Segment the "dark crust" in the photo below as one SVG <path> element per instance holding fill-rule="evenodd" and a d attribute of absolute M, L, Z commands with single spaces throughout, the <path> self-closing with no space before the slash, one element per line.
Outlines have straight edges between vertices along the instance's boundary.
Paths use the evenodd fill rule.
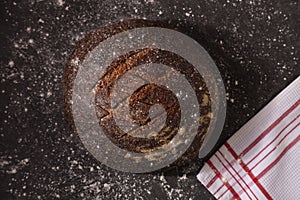
<path fill-rule="evenodd" d="M 184 59 L 174 53 L 157 49 L 143 49 L 131 52 L 116 59 L 108 68 L 106 73 L 104 74 L 96 88 L 96 102 L 99 118 L 101 119 L 100 124 L 103 128 L 111 140 L 120 147 L 135 152 L 146 152 L 155 150 L 158 147 L 168 143 L 177 133 L 179 129 L 180 116 L 180 106 L 176 96 L 174 94 L 161 86 L 150 84 L 146 85 L 142 90 L 131 95 L 129 103 L 130 102 L 132 113 L 140 113 L 145 114 L 138 116 L 142 119 L 146 119 L 150 106 L 155 104 L 154 100 L 160 100 L 159 103 L 167 112 L 167 119 L 165 125 L 156 137 L 144 138 L 140 138 L 134 137 L 124 132 L 116 125 L 113 115 L 113 110 L 110 106 L 110 93 L 115 82 L 122 77 L 122 75 L 128 72 L 133 68 L 140 65 L 150 63 L 160 63 L 170 67 L 182 73 L 189 82 L 196 94 L 201 108 L 200 113 L 200 121 L 206 121 L 198 128 L 207 130 L 209 124 L 209 120 L 205 120 L 210 113 L 210 101 L 203 101 L 204 95 L 210 95 L 201 75 L 193 68 L 193 66 Z M 167 78 L 168 74 L 165 74 L 158 78 Z M 136 74 L 140 77 L 148 79 L 141 74 Z M 189 127 L 184 127 L 188 135 Z M 138 118 L 135 114 L 133 114 L 133 118 Z M 139 107 L 135 104 L 139 102 Z M 153 82 L 160 82 L 158 80 Z"/>
<path fill-rule="evenodd" d="M 176 161 L 172 166 L 180 166 L 196 158 L 208 128 L 211 117 L 211 103 L 208 89 L 202 77 L 193 70 L 193 66 L 184 59 L 173 53 L 156 49 L 141 49 L 127 54 L 115 59 L 113 63 L 108 67 L 106 72 L 95 88 L 95 99 L 97 115 L 99 119 L 99 123 L 104 129 L 106 134 L 110 140 L 120 147 L 135 152 L 148 152 L 167 144 L 174 136 L 178 131 L 178 122 L 180 119 L 180 107 L 175 95 L 166 88 L 154 84 L 150 84 L 143 86 L 130 97 L 130 105 L 132 121 L 138 124 L 143 125 L 149 122 L 147 118 L 150 106 L 155 104 L 147 94 L 153 93 L 152 98 L 158 98 L 165 102 L 159 104 L 165 108 L 170 123 L 167 123 L 157 136 L 149 139 L 135 137 L 123 132 L 115 125 L 113 113 L 109 103 L 110 97 L 110 90 L 116 79 L 124 74 L 133 67 L 143 64 L 152 62 L 165 64 L 186 75 L 186 77 L 190 77 L 190 82 L 196 93 L 200 107 L 200 120 L 202 125 L 198 128 L 198 132 L 193 142 L 183 156 Z M 102 41 L 118 33 L 131 29 L 139 27 L 162 27 L 169 28 L 166 24 L 156 22 L 141 20 L 128 20 L 106 26 L 88 34 L 77 46 L 65 68 L 63 83 L 63 90 L 65 113 L 73 129 L 76 131 L 73 120 L 71 108 L 72 89 L 74 80 L 78 70 L 78 65 L 74 64 L 75 58 L 80 64 L 84 59 L 86 54 L 99 44 Z"/>

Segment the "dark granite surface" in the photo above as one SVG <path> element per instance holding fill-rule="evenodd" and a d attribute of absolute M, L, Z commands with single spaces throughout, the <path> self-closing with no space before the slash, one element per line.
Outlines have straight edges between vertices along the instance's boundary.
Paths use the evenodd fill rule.
<path fill-rule="evenodd" d="M 139 0 L 123 1 L 111 0 L 97 1 L 37 0 L 11 1 L 2 0 L 0 4 L 1 25 L 0 42 L 0 63 L 1 67 L 0 88 L 0 117 L 0 199 L 213 199 L 212 195 L 195 179 L 205 160 L 197 160 L 189 165 L 163 173 L 141 174 L 132 174 L 115 171 L 102 165 L 90 155 L 76 138 L 67 123 L 62 108 L 62 77 L 65 64 L 75 45 L 85 34 L 110 22 L 119 21 L 120 19 L 141 18 L 156 20 L 170 20 L 173 25 L 177 24 L 182 31 L 196 40 L 205 47 L 215 61 L 222 75 L 226 87 L 228 103 L 226 123 L 220 139 L 214 151 L 228 138 L 274 97 L 279 92 L 300 74 L 299 53 L 300 40 L 299 35 L 299 2 L 295 0 L 263 1 L 259 0 L 243 1 L 230 0 L 224 1 L 210 0 L 188 1 Z"/>

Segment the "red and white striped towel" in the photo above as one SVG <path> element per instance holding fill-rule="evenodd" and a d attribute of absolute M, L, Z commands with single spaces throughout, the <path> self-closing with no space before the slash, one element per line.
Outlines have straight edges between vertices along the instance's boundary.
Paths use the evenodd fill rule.
<path fill-rule="evenodd" d="M 300 200 L 300 100 L 300 77 L 299 77 L 277 96 L 255 116 L 232 136 L 204 165 L 197 177 L 204 186 L 218 199 L 275 199 Z"/>

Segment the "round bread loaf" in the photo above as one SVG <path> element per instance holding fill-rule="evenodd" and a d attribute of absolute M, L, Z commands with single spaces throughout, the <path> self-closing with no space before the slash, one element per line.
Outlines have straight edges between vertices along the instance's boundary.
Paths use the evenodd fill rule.
<path fill-rule="evenodd" d="M 211 101 L 209 92 L 205 82 L 197 70 L 186 60 L 180 56 L 172 52 L 160 49 L 150 48 L 145 48 L 129 52 L 115 59 L 106 69 L 104 74 L 91 90 L 95 95 L 95 110 L 99 120 L 99 124 L 108 138 L 117 146 L 128 151 L 140 153 L 150 152 L 162 147 L 172 141 L 176 134 L 189 134 L 189 127 L 180 127 L 181 110 L 177 97 L 170 89 L 162 85 L 155 84 L 161 80 L 170 78 L 168 72 L 153 76 L 142 73 L 136 73 L 132 75 L 146 81 L 148 83 L 141 86 L 134 93 L 126 95 L 126 98 L 119 99 L 115 106 L 111 106 L 111 99 L 115 84 L 124 74 L 128 73 L 137 66 L 154 63 L 159 63 L 168 66 L 184 75 L 195 92 L 200 108 L 199 112 L 200 116 L 199 120 L 200 124 L 196 135 L 191 145 L 187 150 L 172 166 L 180 166 L 196 158 L 206 133 L 208 129 L 211 117 Z M 172 27 L 166 23 L 143 20 L 126 20 L 121 22 L 108 25 L 86 35 L 80 42 L 71 56 L 65 68 L 63 87 L 64 102 L 66 115 L 74 131 L 77 131 L 73 121 L 72 110 L 72 97 L 74 81 L 80 65 L 91 50 L 104 40 L 114 35 L 130 29 L 142 27 L 161 27 L 168 28 Z M 158 105 L 164 108 L 167 117 L 165 123 L 159 131 L 154 131 L 150 136 L 144 137 L 138 136 L 143 129 L 134 129 L 127 132 L 121 129 L 116 122 L 124 120 L 136 124 L 141 127 L 153 123 L 161 117 L 159 113 L 155 116 L 149 117 L 150 108 L 155 105 Z M 112 113 L 122 112 L 118 105 L 125 101 L 129 102 L 130 114 L 130 118 L 119 119 Z M 134 82 L 125 82 L 122 92 L 130 91 L 130 87 L 133 87 Z M 149 69 L 150 74 L 155 74 L 154 69 Z M 158 159 L 154 162 L 161 162 Z M 119 114 L 118 116 L 124 116 Z"/>

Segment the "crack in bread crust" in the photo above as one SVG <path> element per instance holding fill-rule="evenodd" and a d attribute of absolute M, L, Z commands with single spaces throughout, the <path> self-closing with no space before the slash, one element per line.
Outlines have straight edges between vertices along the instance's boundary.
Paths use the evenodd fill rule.
<path fill-rule="evenodd" d="M 199 121 L 201 122 L 200 130 L 204 129 L 203 134 L 207 131 L 210 120 L 210 109 L 209 92 L 200 74 L 195 70 L 191 64 L 181 57 L 171 52 L 157 49 L 147 49 L 149 48 L 131 52 L 116 59 L 112 63 L 107 69 L 107 71 L 102 77 L 95 89 L 95 100 L 97 107 L 99 106 L 107 112 L 112 114 L 104 117 L 100 112 L 99 118 L 99 122 L 107 136 L 118 146 L 129 151 L 138 152 L 146 152 L 153 151 L 161 146 L 168 144 L 178 132 L 180 119 L 180 106 L 176 96 L 166 88 L 157 85 L 149 84 L 133 94 L 132 95 L 129 102 L 132 113 L 144 113 L 140 117 L 146 118 L 149 112 L 150 106 L 155 104 L 154 100 L 160 100 L 160 104 L 167 111 L 167 118 L 165 126 L 161 130 L 156 137 L 144 138 L 138 138 L 128 134 L 123 131 L 116 125 L 111 106 L 110 101 L 112 89 L 117 80 L 132 69 L 137 66 L 150 63 L 162 63 L 184 74 L 195 92 L 201 108 Z M 139 102 L 139 108 L 144 108 L 141 110 L 138 109 L 137 102 Z M 189 127 L 184 127 L 185 131 L 189 129 Z M 136 119 L 132 122 L 136 122 L 140 120 Z M 144 99 L 148 96 L 148 100 Z"/>

